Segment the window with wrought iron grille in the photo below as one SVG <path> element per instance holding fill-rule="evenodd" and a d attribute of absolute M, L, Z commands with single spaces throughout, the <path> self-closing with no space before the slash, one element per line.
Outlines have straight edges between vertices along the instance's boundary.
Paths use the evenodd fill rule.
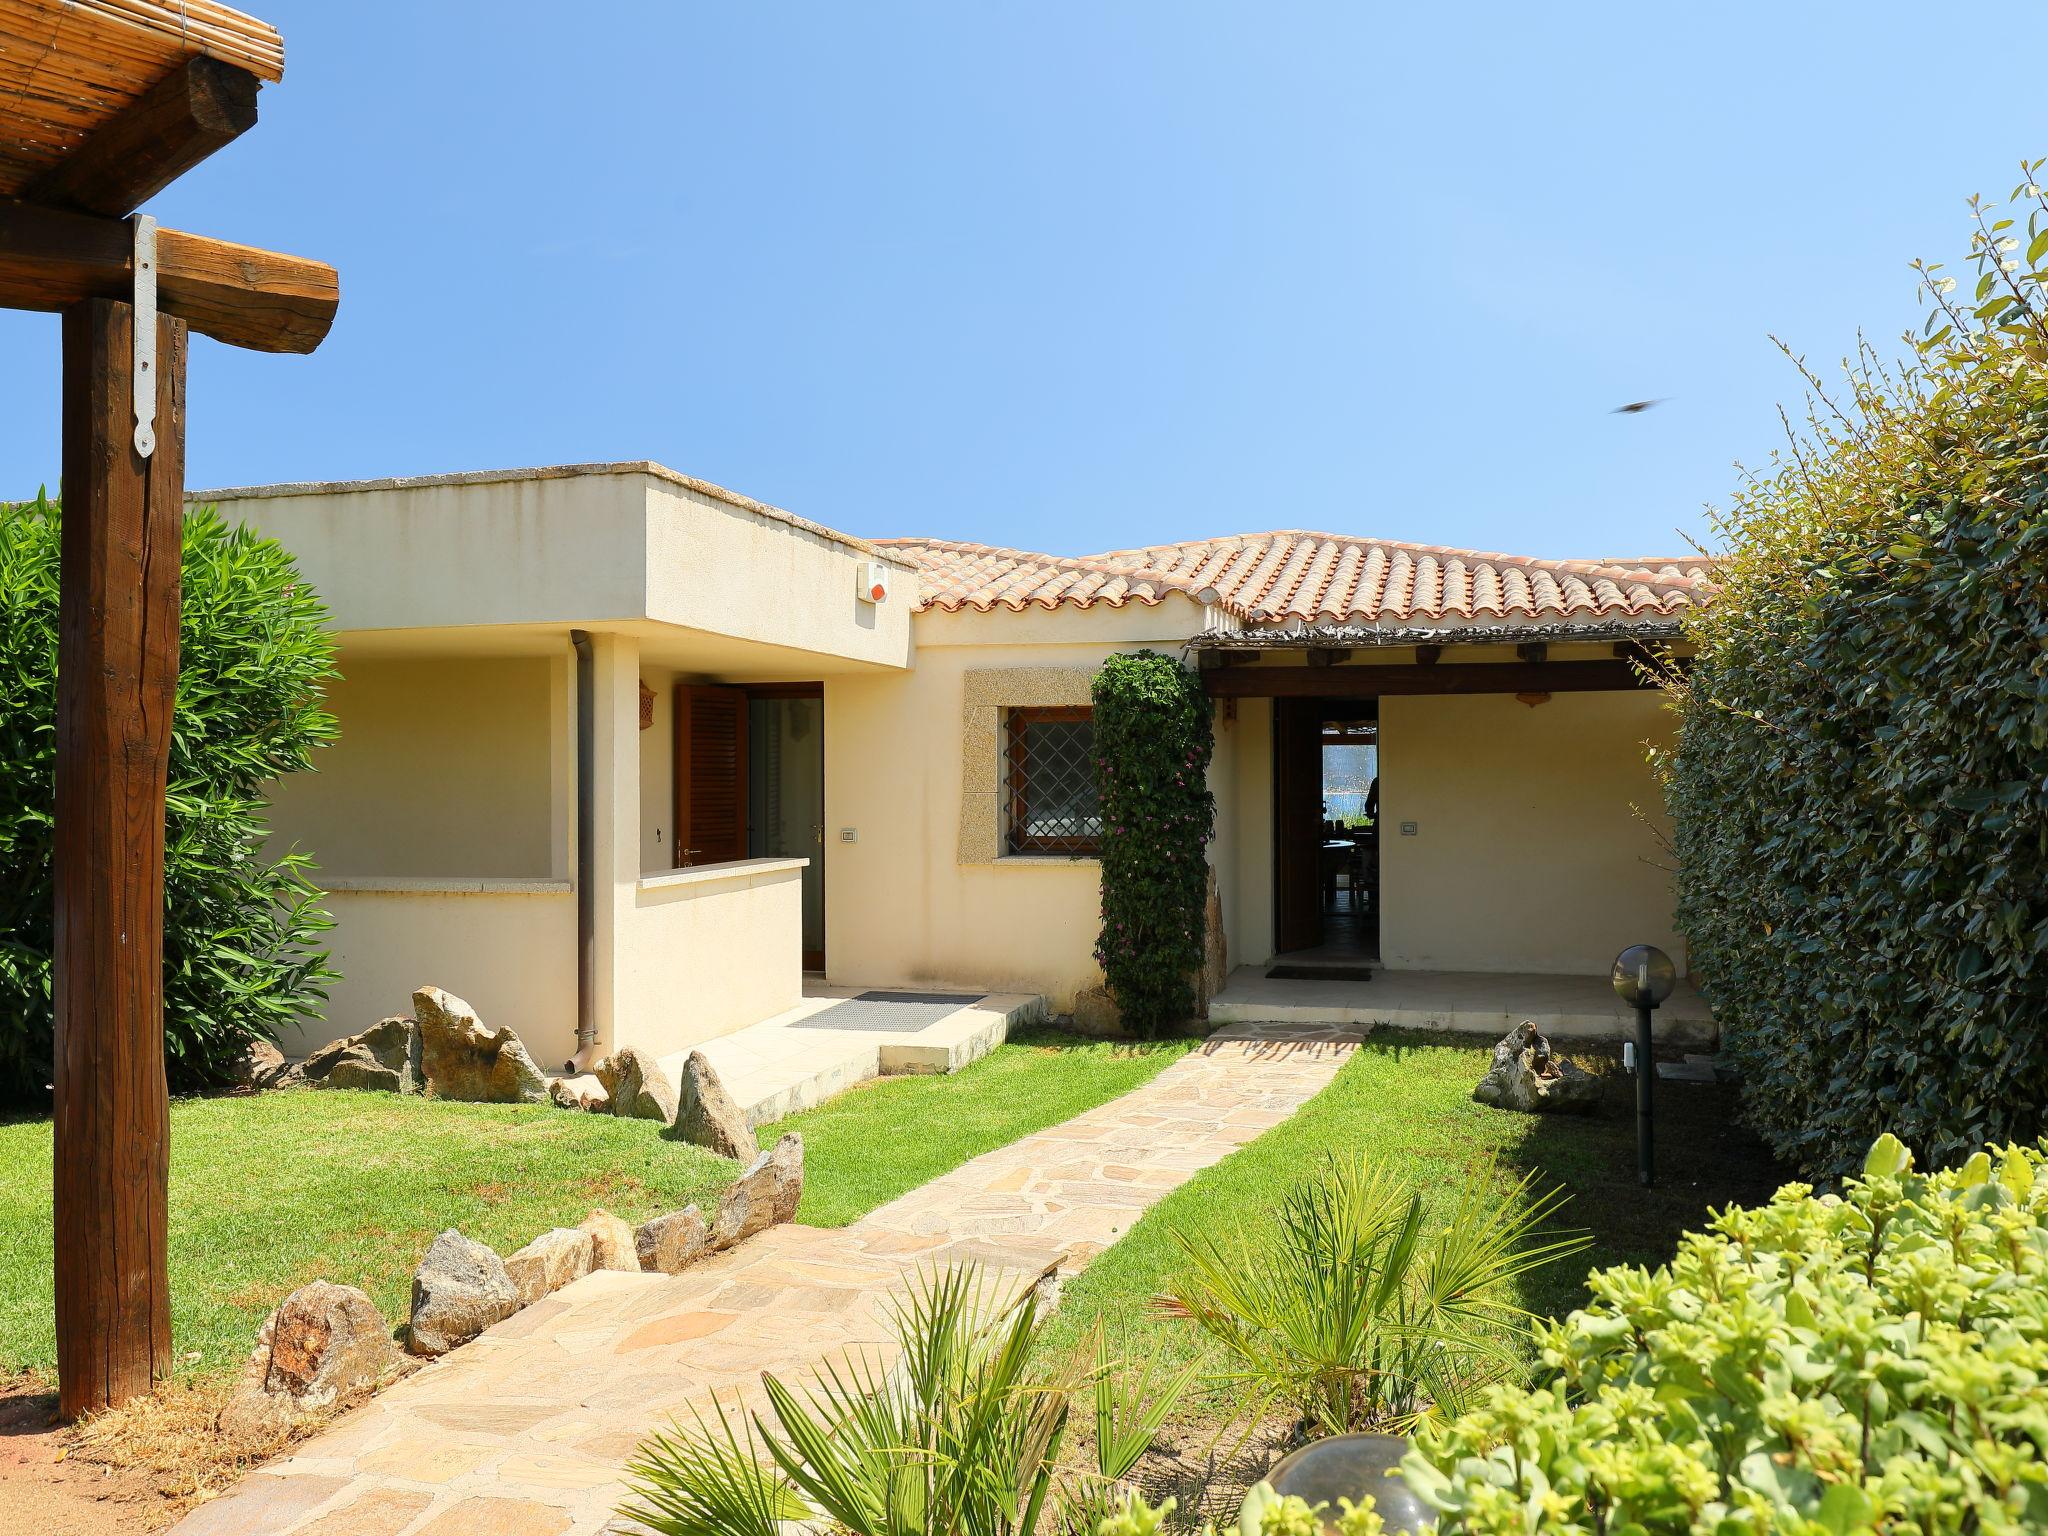
<path fill-rule="evenodd" d="M 1007 712 L 1005 783 L 1008 803 L 1007 850 L 1014 854 L 1090 855 L 1099 851 L 1101 824 L 1093 757 L 1092 711 L 1086 706 L 1066 707 L 1014 707 Z"/>

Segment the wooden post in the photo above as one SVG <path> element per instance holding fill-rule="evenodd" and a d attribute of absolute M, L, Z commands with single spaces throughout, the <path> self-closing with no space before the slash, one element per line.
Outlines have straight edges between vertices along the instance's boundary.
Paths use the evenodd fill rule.
<path fill-rule="evenodd" d="M 162 937 L 166 775 L 178 662 L 186 324 L 158 317 L 156 449 L 145 459 L 134 448 L 132 305 L 90 298 L 63 312 L 62 535 L 54 844 L 55 1174 L 55 1307 L 61 1412 L 68 1418 L 149 1391 L 171 1368 L 167 1250 L 168 1116 L 162 1019 Z"/>

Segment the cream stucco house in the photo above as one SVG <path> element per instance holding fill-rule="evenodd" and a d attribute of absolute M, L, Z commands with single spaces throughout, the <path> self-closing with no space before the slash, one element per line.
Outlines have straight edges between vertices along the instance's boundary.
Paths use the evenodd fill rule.
<path fill-rule="evenodd" d="M 284 543 L 331 608 L 345 677 L 331 692 L 342 735 L 312 772 L 277 787 L 273 833 L 317 858 L 338 924 L 332 945 L 344 979 L 295 1047 L 362 1028 L 429 977 L 467 997 L 551 1063 L 631 1042 L 665 1055 L 795 1008 L 810 976 L 839 984 L 1037 994 L 1062 1013 L 1096 989 L 1097 878 L 1085 773 L 1090 677 L 1109 653 L 1149 646 L 1198 666 L 1217 708 L 1215 879 L 1233 981 L 1212 1007 L 1261 1017 L 1396 1016 L 1411 1003 L 1442 1023 L 1553 998 L 1595 1022 L 1612 1012 L 1601 978 L 1619 948 L 1646 940 L 1682 957 L 1645 746 L 1666 731 L 1659 695 L 1640 686 L 1632 657 L 1679 645 L 1679 617 L 1708 590 L 1701 563 L 1534 560 L 1329 534 L 1268 532 L 1072 558 L 932 540 L 864 541 L 646 462 L 195 493 Z M 1370 833 L 1325 816 L 1325 750 L 1370 746 L 1378 816 Z"/>

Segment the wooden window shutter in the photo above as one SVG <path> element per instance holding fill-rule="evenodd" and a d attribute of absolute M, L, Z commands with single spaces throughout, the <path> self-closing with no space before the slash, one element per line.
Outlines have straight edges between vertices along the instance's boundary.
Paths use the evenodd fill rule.
<path fill-rule="evenodd" d="M 678 867 L 734 861 L 748 857 L 747 784 L 748 698 L 742 689 L 679 683 L 675 696 L 674 861 Z"/>

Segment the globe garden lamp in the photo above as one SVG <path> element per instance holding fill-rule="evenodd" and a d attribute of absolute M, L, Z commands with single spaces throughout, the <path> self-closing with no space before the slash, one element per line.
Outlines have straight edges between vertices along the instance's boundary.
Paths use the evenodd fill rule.
<path fill-rule="evenodd" d="M 1323 1526 L 1324 1536 L 1334 1536 L 1342 1499 L 1359 1500 L 1365 1493 L 1372 1495 L 1388 1536 L 1424 1536 L 1436 1529 L 1436 1517 L 1399 1474 L 1400 1462 L 1411 1446 L 1405 1438 L 1351 1432 L 1316 1441 L 1289 1454 L 1266 1477 L 1272 1496 L 1295 1496 L 1325 1508 Z M 1257 1488 L 1246 1499 L 1247 1510 L 1262 1496 Z"/>
<path fill-rule="evenodd" d="M 1634 945 L 1624 950 L 1615 960 L 1611 977 L 1615 991 L 1636 1013 L 1635 1060 L 1639 1180 L 1646 1187 L 1654 1183 L 1653 1108 L 1654 1063 L 1652 1013 L 1674 990 L 1677 978 L 1674 962 L 1662 950 L 1650 945 Z"/>

